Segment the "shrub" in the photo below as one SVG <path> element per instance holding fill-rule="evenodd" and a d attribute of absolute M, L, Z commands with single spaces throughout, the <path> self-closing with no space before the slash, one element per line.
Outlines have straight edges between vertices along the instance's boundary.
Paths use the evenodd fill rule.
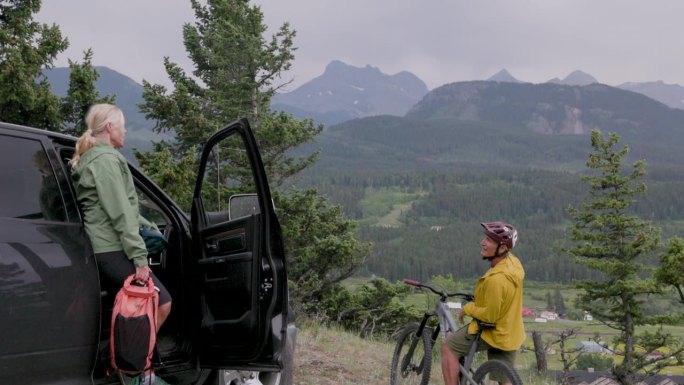
<path fill-rule="evenodd" d="M 576 365 L 577 369 L 584 370 L 589 368 L 593 368 L 598 371 L 607 370 L 613 367 L 614 361 L 612 357 L 595 353 L 591 353 L 587 354 L 582 354 L 578 357 Z"/>

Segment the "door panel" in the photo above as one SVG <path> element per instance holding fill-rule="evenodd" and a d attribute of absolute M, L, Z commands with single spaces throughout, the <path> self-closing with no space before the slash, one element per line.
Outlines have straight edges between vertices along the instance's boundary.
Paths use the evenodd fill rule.
<path fill-rule="evenodd" d="M 214 319 L 228 322 L 233 321 L 241 325 L 241 334 L 250 329 L 248 325 L 256 323 L 256 314 L 252 311 L 256 304 L 256 297 L 253 289 L 255 276 L 254 265 L 254 254 L 252 250 L 252 235 L 242 226 L 232 229 L 222 228 L 220 232 L 214 234 L 208 232 L 205 239 L 206 256 L 198 261 L 202 270 L 208 309 L 212 312 Z M 230 301 L 226 300 L 225 293 L 230 293 Z M 250 242 L 249 248 L 246 241 Z M 223 323 L 218 323 L 219 327 Z"/>
<path fill-rule="evenodd" d="M 280 349 L 281 330 L 272 330 L 273 317 L 282 317 L 281 306 L 275 306 L 285 299 L 272 287 L 285 282 L 281 248 L 271 246 L 282 243 L 268 185 L 256 144 L 246 120 L 241 120 L 230 125 L 209 139 L 203 153 L 192 206 L 193 240 L 197 257 L 196 268 L 200 289 L 201 311 L 200 332 L 200 364 L 205 367 L 258 367 L 271 368 L 277 364 L 277 354 Z M 230 203 L 240 201 L 243 207 L 234 207 L 232 217 Z M 234 200 L 230 197 L 255 197 L 255 199 Z"/>

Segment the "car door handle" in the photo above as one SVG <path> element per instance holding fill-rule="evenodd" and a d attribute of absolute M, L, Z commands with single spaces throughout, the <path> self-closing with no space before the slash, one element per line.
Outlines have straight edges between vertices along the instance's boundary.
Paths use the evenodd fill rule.
<path fill-rule="evenodd" d="M 214 240 L 206 243 L 206 247 L 209 251 L 214 252 L 218 252 L 220 249 L 218 240 Z"/>
<path fill-rule="evenodd" d="M 252 260 L 252 252 L 241 252 L 243 253 L 230 254 L 230 255 L 205 258 L 198 260 L 198 265 L 214 265 L 226 263 L 243 262 Z"/>

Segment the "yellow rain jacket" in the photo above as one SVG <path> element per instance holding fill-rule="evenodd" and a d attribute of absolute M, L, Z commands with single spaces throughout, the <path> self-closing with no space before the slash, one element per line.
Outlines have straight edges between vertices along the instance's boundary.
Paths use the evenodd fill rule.
<path fill-rule="evenodd" d="M 464 315 L 489 323 L 497 324 L 495 328 L 484 330 L 481 337 L 491 346 L 506 351 L 513 351 L 519 349 L 526 337 L 522 317 L 522 292 L 525 273 L 522 265 L 519 259 L 510 252 L 509 255 L 487 271 L 478 281 L 475 287 L 475 302 L 465 304 L 463 308 Z M 477 331 L 477 323 L 473 320 L 469 326 L 468 333 L 474 335 Z"/>

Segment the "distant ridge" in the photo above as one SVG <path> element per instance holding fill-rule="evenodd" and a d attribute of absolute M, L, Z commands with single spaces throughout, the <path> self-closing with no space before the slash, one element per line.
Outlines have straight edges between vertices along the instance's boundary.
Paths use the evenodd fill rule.
<path fill-rule="evenodd" d="M 444 167 L 448 169 L 457 163 L 521 166 L 549 169 L 579 170 L 585 166 L 589 145 L 587 134 L 594 128 L 620 135 L 621 142 L 630 146 L 629 160 L 645 159 L 651 166 L 681 168 L 684 163 L 684 111 L 670 108 L 644 95 L 597 83 L 585 86 L 572 86 L 549 83 L 536 84 L 487 81 L 453 82 L 432 90 L 403 117 L 385 116 L 370 117 L 343 122 L 322 133 L 316 141 L 322 148 L 319 167 L 348 170 L 401 170 Z"/>
<path fill-rule="evenodd" d="M 571 85 L 580 86 L 589 85 L 595 83 L 600 83 L 593 76 L 589 74 L 582 71 L 577 70 L 572 72 L 563 79 L 555 78 L 549 80 L 548 82 L 556 84 Z"/>
<path fill-rule="evenodd" d="M 667 84 L 662 81 L 657 81 L 653 82 L 643 82 L 639 83 L 633 82 L 625 83 L 618 86 L 619 88 L 643 94 L 672 108 L 684 109 L 684 87 L 677 84 Z"/>
<path fill-rule="evenodd" d="M 284 110 L 299 118 L 312 118 L 319 123 L 330 125 L 356 118 L 379 115 L 389 115 L 402 116 L 427 93 L 428 89 L 424 82 L 410 72 L 403 71 L 393 75 L 384 74 L 378 68 L 368 65 L 362 68 L 349 65 L 335 59 L 328 64 L 323 74 L 304 84 L 291 92 L 276 95 L 273 99 L 272 108 L 278 110 Z"/>
<path fill-rule="evenodd" d="M 126 123 L 128 128 L 134 130 L 144 129 L 149 130 L 154 126 L 154 122 L 148 121 L 140 111 L 137 105 L 143 102 L 142 94 L 143 90 L 143 86 L 129 77 L 105 66 L 96 66 L 95 68 L 100 75 L 96 83 L 96 88 L 101 96 L 105 96 L 112 95 L 116 96 L 116 103 L 122 110 L 126 118 Z M 54 93 L 60 96 L 65 96 L 68 90 L 69 85 L 70 67 L 59 67 L 43 71 L 46 75 Z"/>
<path fill-rule="evenodd" d="M 452 119 L 484 122 L 512 128 L 517 127 L 544 134 L 586 134 L 594 128 L 651 140 L 656 133 L 666 140 L 674 135 L 681 139 L 684 129 L 684 112 L 672 110 L 662 104 L 643 95 L 596 83 L 585 86 L 571 86 L 548 83 L 539 84 L 481 81 L 451 83 L 435 89 L 428 94 L 407 113 L 406 117 L 412 119 Z"/>
<path fill-rule="evenodd" d="M 522 83 L 522 81 L 512 76 L 506 69 L 503 69 L 498 72 L 486 80 L 490 81 L 503 82 L 518 83 Z"/>

